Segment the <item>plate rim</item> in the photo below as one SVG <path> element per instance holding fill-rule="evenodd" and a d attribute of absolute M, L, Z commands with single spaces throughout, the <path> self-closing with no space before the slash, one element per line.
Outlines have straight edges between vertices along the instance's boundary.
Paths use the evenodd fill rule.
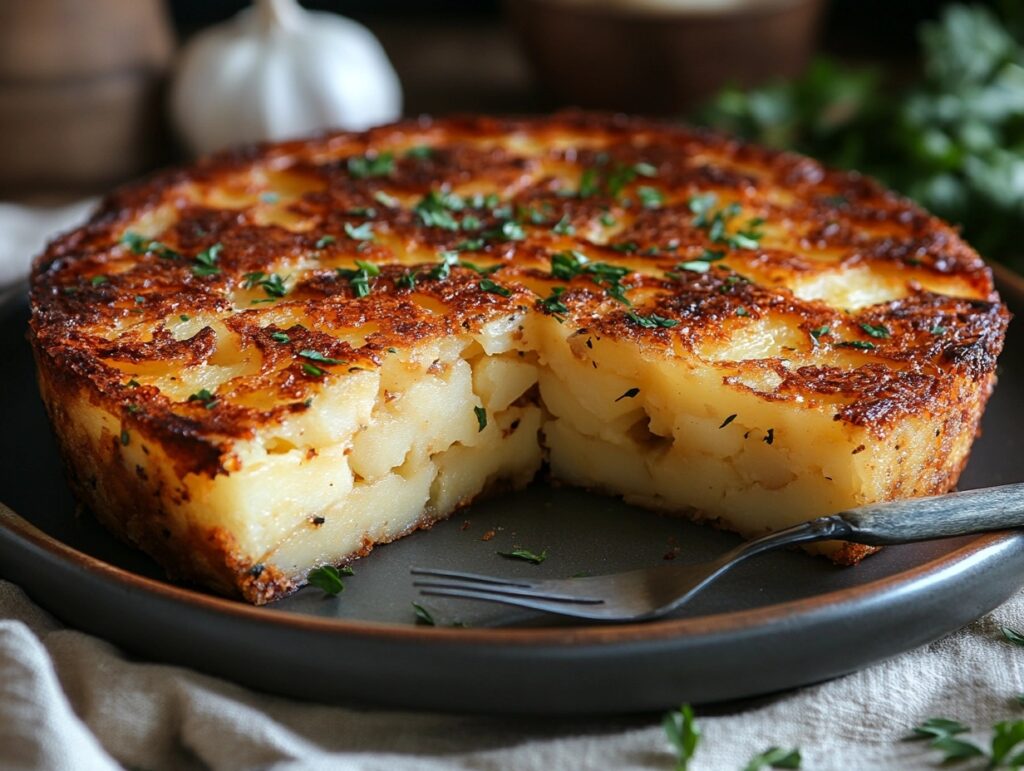
<path fill-rule="evenodd" d="M 1024 533 L 1003 531 L 981 534 L 953 551 L 892 575 L 855 586 L 790 601 L 741 610 L 683 618 L 619 624 L 592 624 L 563 627 L 481 627 L 453 628 L 313 616 L 290 612 L 270 612 L 266 608 L 206 593 L 135 573 L 81 551 L 46 533 L 0 502 L 0 526 L 9 533 L 56 558 L 92 573 L 97 577 L 131 588 L 159 595 L 163 600 L 234 619 L 311 633 L 370 639 L 387 639 L 393 642 L 467 643 L 477 646 L 527 645 L 560 647 L 584 644 L 615 645 L 633 642 L 732 634 L 836 610 L 876 597 L 885 596 L 923 580 L 926 576 L 954 569 L 997 548 L 1024 547 Z"/>

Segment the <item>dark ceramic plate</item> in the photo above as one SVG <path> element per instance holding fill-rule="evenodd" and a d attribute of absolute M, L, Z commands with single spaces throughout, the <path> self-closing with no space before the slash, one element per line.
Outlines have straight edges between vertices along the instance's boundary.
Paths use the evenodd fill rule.
<path fill-rule="evenodd" d="M 411 602 L 417 598 L 407 569 L 414 564 L 508 575 L 565 576 L 660 564 L 668 555 L 682 561 L 710 559 L 736 543 L 736 537 L 578 491 L 538 486 L 474 506 L 431 530 L 378 549 L 357 564 L 342 596 L 328 599 L 311 587 L 269 607 L 255 608 L 167 583 L 153 562 L 109 536 L 87 513 L 77 517 L 35 388 L 22 304 L 0 317 L 0 475 L 0 546 L 0 572 L 68 624 L 109 639 L 138 656 L 190 666 L 260 689 L 302 698 L 434 709 L 498 712 L 605 713 L 660 709 L 683 702 L 711 702 L 756 695 L 831 678 L 935 639 L 997 606 L 1024 582 L 1024 535 L 1007 533 L 888 548 L 852 569 L 799 553 L 774 553 L 740 567 L 672 619 L 637 625 L 595 625 L 538 616 L 499 605 L 424 600 L 440 626 L 417 626 Z M 1024 327 L 1012 325 L 999 384 L 961 487 L 974 487 L 1024 480 L 1020 462 L 1024 448 Z M 495 554 L 516 545 L 550 553 L 539 567 L 505 560 Z M 1011 307 L 1024 308 L 1024 282 L 1007 275 L 1001 285 Z"/>

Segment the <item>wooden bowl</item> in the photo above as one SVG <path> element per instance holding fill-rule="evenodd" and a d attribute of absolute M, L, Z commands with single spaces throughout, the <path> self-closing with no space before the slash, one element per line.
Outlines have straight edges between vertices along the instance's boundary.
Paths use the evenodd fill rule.
<path fill-rule="evenodd" d="M 697 106 L 725 85 L 753 86 L 775 78 L 796 76 L 803 70 L 814 50 L 824 0 L 762 0 L 727 9 L 644 10 L 566 0 L 505 0 L 505 10 L 524 47 L 541 87 L 558 102 L 584 107 L 661 114 L 677 114 Z"/>

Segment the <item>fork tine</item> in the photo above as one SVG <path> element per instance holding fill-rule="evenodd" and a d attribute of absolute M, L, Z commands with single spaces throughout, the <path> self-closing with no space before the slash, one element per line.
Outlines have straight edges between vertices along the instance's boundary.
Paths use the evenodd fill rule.
<path fill-rule="evenodd" d="M 494 586 L 481 585 L 473 582 L 463 582 L 452 580 L 436 580 L 434 581 L 414 581 L 413 586 L 420 589 L 448 589 L 472 591 L 534 599 L 592 604 L 603 603 L 601 599 L 594 597 L 582 597 L 578 595 L 542 590 L 538 588 L 500 585 Z"/>
<path fill-rule="evenodd" d="M 559 614 L 595 618 L 610 614 L 604 614 L 603 601 L 599 600 L 574 598 L 552 599 L 522 595 L 513 595 L 505 593 L 467 589 L 436 589 L 424 588 L 419 591 L 422 596 L 480 600 Z"/>
<path fill-rule="evenodd" d="M 516 581 L 466 572 L 414 567 L 410 569 L 411 574 L 436 578 L 450 579 L 468 582 L 474 582 L 484 585 L 500 585 L 527 588 L 531 588 L 533 584 L 527 581 Z"/>

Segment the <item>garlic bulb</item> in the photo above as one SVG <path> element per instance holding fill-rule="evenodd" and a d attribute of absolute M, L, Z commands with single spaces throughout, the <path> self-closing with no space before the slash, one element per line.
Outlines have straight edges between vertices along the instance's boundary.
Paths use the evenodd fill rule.
<path fill-rule="evenodd" d="M 397 77 L 377 39 L 362 25 L 332 13 L 304 11 L 295 0 L 256 0 L 256 4 L 227 22 L 200 33 L 183 49 L 172 87 L 171 112 L 177 129 L 193 151 L 204 154 L 240 142 L 293 138 L 331 127 L 357 130 L 398 118 L 401 111 L 401 88 Z"/>

